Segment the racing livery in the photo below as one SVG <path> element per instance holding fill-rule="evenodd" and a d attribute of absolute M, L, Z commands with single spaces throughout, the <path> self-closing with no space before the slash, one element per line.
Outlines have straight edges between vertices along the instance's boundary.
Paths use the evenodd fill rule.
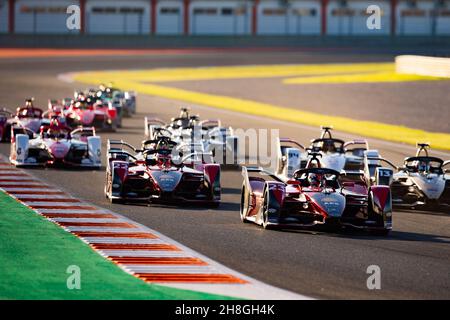
<path fill-rule="evenodd" d="M 339 172 L 343 170 L 363 170 L 364 162 L 364 152 L 369 149 L 367 140 L 352 140 L 346 142 L 340 139 L 333 138 L 331 134 L 332 127 L 321 126 L 322 133 L 320 138 L 312 140 L 309 147 L 305 147 L 300 143 L 292 139 L 286 138 L 280 138 L 278 141 L 278 165 L 276 173 L 287 178 L 292 177 L 293 173 L 298 169 L 305 168 L 311 152 L 320 155 L 319 161 L 322 167 L 334 169 Z"/>
<path fill-rule="evenodd" d="M 41 126 L 39 135 L 26 128 L 20 127 L 13 128 L 11 143 L 10 162 L 17 166 L 33 166 L 62 165 L 80 167 L 90 167 L 97 168 L 101 167 L 101 142 L 100 137 L 95 135 L 95 128 L 79 128 L 74 130 L 60 123 L 54 118 L 49 125 Z"/>
<path fill-rule="evenodd" d="M 188 108 L 182 108 L 178 117 L 172 118 L 170 123 L 166 124 L 162 120 L 155 118 L 145 118 L 145 135 L 146 139 L 154 139 L 160 136 L 167 136 L 177 143 L 178 149 L 183 150 L 195 148 L 195 152 L 206 153 L 211 152 L 216 162 L 225 165 L 236 165 L 238 157 L 238 138 L 234 135 L 232 127 L 223 127 L 220 120 L 216 119 L 200 120 L 199 115 L 191 115 Z"/>
<path fill-rule="evenodd" d="M 175 161 L 172 155 L 172 148 L 177 144 L 166 137 L 155 140 L 147 140 L 142 143 L 142 148 L 138 149 L 122 141 L 109 140 L 108 145 L 105 196 L 113 202 L 139 201 L 158 202 L 177 204 L 182 202 L 197 203 L 215 206 L 220 204 L 221 191 L 220 182 L 220 165 L 213 163 L 204 162 L 205 156 L 197 153 L 186 155 L 182 158 Z M 133 154 L 126 150 L 131 150 Z"/>
<path fill-rule="evenodd" d="M 428 143 L 417 143 L 418 148 L 415 156 L 405 158 L 402 167 L 396 167 L 391 164 L 397 171 L 393 176 L 391 184 L 393 203 L 394 207 L 407 208 L 429 208 L 450 207 L 450 177 L 445 167 L 450 164 L 449 160 L 445 161 L 439 157 L 430 156 L 428 150 L 430 146 Z M 376 159 L 373 161 L 386 162 L 390 163 L 385 159 Z"/>
<path fill-rule="evenodd" d="M 392 228 L 392 213 L 391 194 L 389 186 L 375 184 L 369 185 L 361 171 L 345 177 L 344 183 L 340 177 L 340 173 L 333 169 L 321 167 L 317 154 L 312 154 L 310 162 L 306 168 L 296 170 L 292 178 L 285 180 L 278 176 L 261 168 L 249 167 L 244 167 L 242 172 L 244 179 L 241 195 L 240 217 L 243 222 L 251 221 L 266 228 L 287 227 L 310 227 L 318 225 L 328 226 L 333 228 L 348 227 L 366 229 L 378 234 L 387 234 Z"/>

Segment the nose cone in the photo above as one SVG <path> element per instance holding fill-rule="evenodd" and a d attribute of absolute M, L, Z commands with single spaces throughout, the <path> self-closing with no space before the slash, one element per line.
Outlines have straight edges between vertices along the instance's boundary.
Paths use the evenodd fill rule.
<path fill-rule="evenodd" d="M 311 196 L 315 201 L 329 216 L 334 217 L 340 217 L 345 209 L 345 197 L 339 194 L 333 193 L 329 194 L 323 193 L 318 193 Z"/>
<path fill-rule="evenodd" d="M 54 158 L 59 159 L 63 159 L 67 154 L 69 150 L 69 146 L 63 143 L 59 142 L 54 142 L 50 147 L 51 152 Z"/>
<path fill-rule="evenodd" d="M 81 121 L 83 125 L 90 125 L 94 119 L 95 115 L 96 114 L 92 111 L 87 110 L 83 112 L 81 117 Z"/>

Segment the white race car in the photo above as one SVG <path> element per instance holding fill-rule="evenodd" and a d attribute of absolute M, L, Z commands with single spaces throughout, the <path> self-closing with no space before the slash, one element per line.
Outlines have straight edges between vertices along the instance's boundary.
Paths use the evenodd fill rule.
<path fill-rule="evenodd" d="M 309 147 L 305 147 L 300 143 L 294 140 L 287 138 L 280 138 L 278 141 L 278 162 L 276 172 L 278 176 L 282 176 L 286 178 L 291 178 L 293 174 L 296 170 L 306 168 L 312 153 L 319 159 L 321 167 L 335 170 L 339 172 L 346 171 L 357 171 L 364 170 L 364 152 L 370 149 L 367 140 L 353 140 L 346 142 L 340 139 L 333 138 L 331 134 L 331 127 L 322 127 L 322 133 L 320 138 L 312 140 Z"/>
<path fill-rule="evenodd" d="M 177 142 L 177 148 L 182 152 L 188 151 L 202 154 L 211 152 L 216 163 L 228 165 L 233 165 L 237 164 L 238 154 L 238 138 L 234 135 L 232 127 L 223 127 L 220 120 L 205 120 L 201 121 L 197 115 L 190 115 L 188 108 L 182 108 L 179 117 L 171 119 L 171 122 L 167 124 L 160 119 L 145 117 L 145 139 L 156 139 L 162 136 L 168 137 L 173 141 Z"/>
<path fill-rule="evenodd" d="M 39 135 L 26 128 L 22 127 L 17 127 L 13 128 L 13 135 L 11 143 L 10 162 L 17 166 L 36 166 L 57 165 L 65 165 L 79 167 L 88 167 L 97 168 L 101 167 L 101 141 L 100 137 L 95 135 L 95 128 L 80 128 L 73 130 L 63 125 L 59 124 L 55 119 L 47 126 L 42 126 Z"/>

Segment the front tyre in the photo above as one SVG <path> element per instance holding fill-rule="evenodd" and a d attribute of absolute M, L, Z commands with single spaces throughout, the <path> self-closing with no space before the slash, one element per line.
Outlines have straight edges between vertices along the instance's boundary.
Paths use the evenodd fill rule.
<path fill-rule="evenodd" d="M 246 218 L 247 212 L 248 214 L 250 199 L 250 194 L 245 186 L 245 184 L 243 184 L 241 193 L 240 212 L 240 218 L 243 223 L 247 223 L 248 221 Z"/>

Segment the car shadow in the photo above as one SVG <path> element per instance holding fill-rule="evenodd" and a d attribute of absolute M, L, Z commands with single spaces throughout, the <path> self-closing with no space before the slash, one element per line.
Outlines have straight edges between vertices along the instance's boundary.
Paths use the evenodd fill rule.
<path fill-rule="evenodd" d="M 424 242 L 439 243 L 450 244 L 450 237 L 441 235 L 400 231 L 392 230 L 387 236 L 377 235 L 365 230 L 353 229 L 352 228 L 332 231 L 330 230 L 291 228 L 283 228 L 276 231 L 285 232 L 311 234 L 332 237 L 353 239 L 377 241 L 375 240 L 392 241 L 401 241 Z"/>
<path fill-rule="evenodd" d="M 227 194 L 240 195 L 241 193 L 241 189 L 239 188 L 233 188 L 223 187 L 221 188 L 222 194 Z"/>
<path fill-rule="evenodd" d="M 171 203 L 157 202 L 135 201 L 129 201 L 131 202 L 116 203 L 112 204 L 107 202 L 114 207 L 117 206 L 127 206 L 148 207 L 164 209 L 179 209 L 190 212 L 197 211 L 207 211 L 211 210 L 216 211 L 230 211 L 235 212 L 240 210 L 240 204 L 234 202 L 230 202 L 222 201 L 218 207 L 212 205 L 206 204 L 203 205 L 194 203 Z"/>

